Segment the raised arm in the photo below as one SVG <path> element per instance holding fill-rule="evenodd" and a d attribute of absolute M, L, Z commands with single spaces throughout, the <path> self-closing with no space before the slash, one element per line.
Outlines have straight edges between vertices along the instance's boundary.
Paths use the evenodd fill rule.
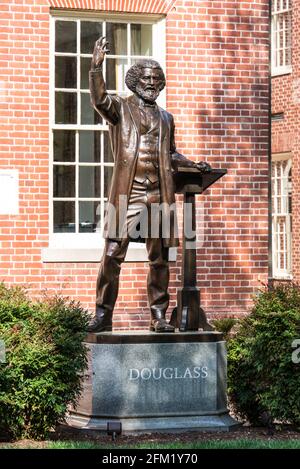
<path fill-rule="evenodd" d="M 104 37 L 102 37 L 95 43 L 91 65 L 91 69 L 89 73 L 89 81 L 91 102 L 96 111 L 108 122 L 113 125 L 117 124 L 119 119 L 119 112 L 120 102 L 118 97 L 114 97 L 108 94 L 106 90 L 105 82 L 103 77 L 102 66 L 106 53 L 109 52 L 108 47 L 108 43 Z"/>
<path fill-rule="evenodd" d="M 196 168 L 203 173 L 206 172 L 210 172 L 211 168 L 209 164 L 205 162 L 194 162 L 190 160 L 183 155 L 177 152 L 175 142 L 175 126 L 173 116 L 172 118 L 171 126 L 170 143 L 170 150 L 172 166 L 175 171 L 180 167 L 192 167 Z"/>

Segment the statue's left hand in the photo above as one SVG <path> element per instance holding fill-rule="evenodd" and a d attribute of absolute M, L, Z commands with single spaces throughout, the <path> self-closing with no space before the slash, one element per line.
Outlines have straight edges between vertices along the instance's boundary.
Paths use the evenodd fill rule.
<path fill-rule="evenodd" d="M 195 164 L 195 167 L 202 173 L 207 173 L 212 171 L 212 169 L 210 165 L 206 162 L 202 161 Z"/>

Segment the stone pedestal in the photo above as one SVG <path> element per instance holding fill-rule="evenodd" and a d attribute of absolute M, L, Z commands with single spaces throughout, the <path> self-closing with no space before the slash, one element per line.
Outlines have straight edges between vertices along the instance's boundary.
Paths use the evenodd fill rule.
<path fill-rule="evenodd" d="M 236 422 L 228 415 L 226 395 L 226 353 L 225 344 L 220 333 L 214 332 L 199 332 L 164 334 L 141 332 L 115 332 L 111 333 L 90 334 L 87 338 L 87 346 L 89 350 L 89 367 L 84 384 L 82 397 L 76 410 L 71 412 L 68 421 L 70 425 L 91 429 L 106 430 L 107 421 L 118 420 L 122 422 L 123 431 L 145 431 L 223 430 L 227 431 L 236 426 Z"/>

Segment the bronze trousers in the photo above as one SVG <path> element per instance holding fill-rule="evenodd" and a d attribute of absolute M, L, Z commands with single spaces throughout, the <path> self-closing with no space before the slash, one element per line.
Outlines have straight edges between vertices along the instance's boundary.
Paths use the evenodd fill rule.
<path fill-rule="evenodd" d="M 119 278 L 121 267 L 126 255 L 128 247 L 130 241 L 136 241 L 137 228 L 141 221 L 147 219 L 148 221 L 148 229 L 145 237 L 145 229 L 141 229 L 142 233 L 141 237 L 145 242 L 148 255 L 149 265 L 149 270 L 147 280 L 147 286 L 148 300 L 151 312 L 151 319 L 160 319 L 165 317 L 169 302 L 168 286 L 169 282 L 168 248 L 163 247 L 162 237 L 151 237 L 151 223 L 150 208 L 152 203 L 159 204 L 160 200 L 160 195 L 158 183 L 153 184 L 148 180 L 141 184 L 134 181 L 129 201 L 126 222 L 126 228 L 122 240 L 118 240 L 106 239 L 105 246 L 97 279 L 96 300 L 96 309 L 100 308 L 107 315 L 112 314 L 118 294 L 119 286 Z"/>

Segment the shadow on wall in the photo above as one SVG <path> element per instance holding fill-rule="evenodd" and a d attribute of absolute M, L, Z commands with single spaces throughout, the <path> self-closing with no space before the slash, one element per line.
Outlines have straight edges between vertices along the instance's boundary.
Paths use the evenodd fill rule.
<path fill-rule="evenodd" d="M 215 32 L 214 41 L 220 44 L 220 50 L 224 53 L 210 56 L 211 61 L 207 64 L 214 77 L 210 95 L 211 101 L 207 104 L 207 96 L 196 96 L 199 103 L 199 138 L 203 138 L 201 130 L 204 123 L 207 134 L 206 146 L 209 150 L 208 159 L 214 167 L 227 167 L 228 173 L 221 182 L 204 195 L 203 199 L 207 208 L 204 220 L 204 229 L 207 234 L 203 248 L 198 251 L 199 267 L 199 284 L 201 288 L 203 276 L 209 284 L 207 293 L 202 295 L 208 310 L 223 309 L 222 301 L 233 310 L 246 311 L 252 303 L 251 298 L 259 279 L 267 279 L 268 271 L 268 113 L 269 106 L 268 87 L 268 23 L 264 33 L 260 17 L 236 7 L 236 14 L 227 21 L 215 21 L 213 25 Z M 241 21 L 224 36 L 225 27 L 236 22 L 237 16 Z M 260 34 L 256 33 L 258 22 L 260 26 Z M 215 69 L 216 63 L 220 66 Z"/>

